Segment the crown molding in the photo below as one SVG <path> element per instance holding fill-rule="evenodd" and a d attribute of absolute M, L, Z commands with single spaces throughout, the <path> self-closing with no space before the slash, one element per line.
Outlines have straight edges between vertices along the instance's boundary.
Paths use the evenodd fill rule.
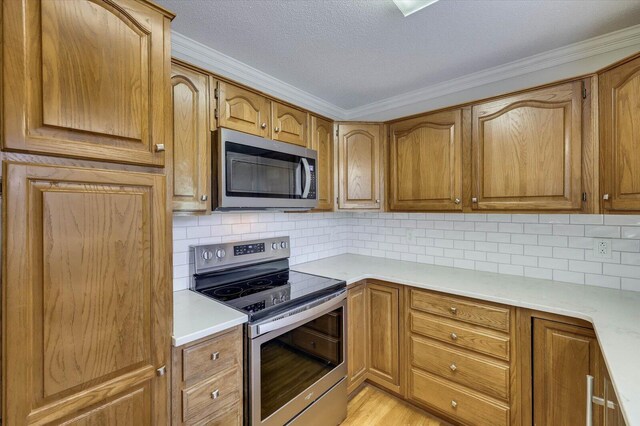
<path fill-rule="evenodd" d="M 246 85 L 250 87 L 333 119 L 342 119 L 349 114 L 346 110 L 259 70 L 229 56 L 181 34 L 172 30 L 172 56 L 201 67 L 214 73 Z"/>
<path fill-rule="evenodd" d="M 385 120 L 408 114 L 407 108 L 413 105 L 424 104 L 441 97 L 456 94 L 533 73 L 558 67 L 635 46 L 640 47 L 640 24 L 525 58 L 415 90 L 351 109 L 344 109 L 248 65 L 172 30 L 172 53 L 174 57 L 184 60 L 223 76 L 325 116 L 338 120 L 349 120 L 375 118 L 379 120 Z M 594 69 L 595 63 L 581 70 L 582 74 L 597 71 L 601 64 Z M 570 77 L 574 75 L 558 76 L 558 79 Z"/>

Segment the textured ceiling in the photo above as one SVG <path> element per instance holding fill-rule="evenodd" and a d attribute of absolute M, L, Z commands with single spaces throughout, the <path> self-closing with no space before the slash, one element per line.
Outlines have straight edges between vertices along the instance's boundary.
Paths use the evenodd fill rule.
<path fill-rule="evenodd" d="M 391 0 L 156 0 L 177 14 L 173 24 L 174 30 L 253 67 L 342 108 L 350 109 L 408 92 L 637 24 L 640 20 L 640 1 L 614 0 L 442 0 L 404 19 Z"/>

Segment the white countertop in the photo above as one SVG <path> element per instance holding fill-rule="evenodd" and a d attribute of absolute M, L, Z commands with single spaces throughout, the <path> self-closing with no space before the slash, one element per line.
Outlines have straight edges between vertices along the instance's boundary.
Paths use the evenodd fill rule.
<path fill-rule="evenodd" d="M 352 254 L 345 254 L 293 266 L 293 270 L 345 280 L 348 285 L 364 279 L 371 278 L 459 295 L 584 319 L 592 323 L 600 343 L 601 349 L 628 426 L 640 425 L 640 292 L 633 292 L 557 282 L 545 280 L 445 267 Z"/>
<path fill-rule="evenodd" d="M 247 322 L 248 318 L 247 315 L 227 306 L 189 290 L 182 290 L 173 293 L 173 304 L 174 308 L 173 319 L 173 346 L 180 346 L 185 344 Z"/>

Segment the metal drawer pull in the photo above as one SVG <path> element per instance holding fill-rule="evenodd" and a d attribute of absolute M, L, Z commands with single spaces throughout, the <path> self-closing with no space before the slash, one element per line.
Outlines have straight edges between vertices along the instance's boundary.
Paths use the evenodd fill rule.
<path fill-rule="evenodd" d="M 219 389 L 214 390 L 211 394 L 211 398 L 215 400 L 216 399 L 218 399 L 219 395 Z"/>
<path fill-rule="evenodd" d="M 608 201 L 610 197 L 608 193 L 603 195 L 603 200 L 607 201 L 607 199 Z"/>
<path fill-rule="evenodd" d="M 456 333 L 451 333 L 450 336 L 452 340 L 457 340 L 458 337 Z"/>
<path fill-rule="evenodd" d="M 280 132 L 280 128 L 279 127 L 275 127 L 274 131 L 276 132 Z"/>
<path fill-rule="evenodd" d="M 455 198 L 454 203 L 456 204 L 460 204 L 461 200 L 459 198 Z"/>
<path fill-rule="evenodd" d="M 456 315 L 457 313 L 457 308 L 455 307 L 450 307 L 450 311 L 452 315 Z"/>
<path fill-rule="evenodd" d="M 478 198 L 477 197 L 473 197 L 472 199 L 472 203 L 476 203 L 478 202 Z"/>
<path fill-rule="evenodd" d="M 156 372 L 157 376 L 164 376 L 166 373 L 166 366 L 163 365 L 163 366 L 157 369 Z"/>
<path fill-rule="evenodd" d="M 165 151 L 165 145 L 163 144 L 155 144 L 155 151 L 157 152 L 161 152 Z"/>
<path fill-rule="evenodd" d="M 458 404 L 457 401 L 453 400 L 452 400 L 451 403 L 451 407 L 455 409 L 455 407 L 456 409 Z"/>
<path fill-rule="evenodd" d="M 266 122 L 262 122 L 264 123 L 261 123 L 260 127 L 263 129 L 266 129 L 267 125 Z"/>
<path fill-rule="evenodd" d="M 456 367 L 455 363 L 452 363 L 450 366 L 451 371 L 456 371 L 457 369 L 457 365 Z"/>
<path fill-rule="evenodd" d="M 200 200 L 202 201 L 206 201 L 208 200 L 208 196 L 206 195 L 201 195 Z"/>
<path fill-rule="evenodd" d="M 215 360 L 214 361 L 219 359 L 219 352 L 215 352 L 211 354 L 211 360 Z"/>

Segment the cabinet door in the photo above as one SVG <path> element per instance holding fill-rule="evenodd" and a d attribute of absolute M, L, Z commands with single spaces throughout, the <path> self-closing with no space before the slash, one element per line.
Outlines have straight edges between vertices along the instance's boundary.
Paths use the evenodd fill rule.
<path fill-rule="evenodd" d="M 473 199 L 472 208 L 480 210 L 579 210 L 582 205 L 581 165 L 582 157 L 582 82 L 577 81 L 472 106 L 472 195 Z"/>
<path fill-rule="evenodd" d="M 276 102 L 272 102 L 273 139 L 279 141 L 307 147 L 308 143 L 308 116 L 307 112 Z"/>
<path fill-rule="evenodd" d="M 604 200 L 603 207 L 609 211 L 640 211 L 640 58 L 625 63 L 602 74 L 599 78 L 601 160 L 603 184 L 602 193 L 608 195 L 608 200 Z"/>
<path fill-rule="evenodd" d="M 161 175 L 116 171 L 5 163 L 6 201 L 4 205 L 6 253 L 3 259 L 5 273 L 3 277 L 5 361 L 4 389 L 9 391 L 2 423 L 11 424 L 56 423 L 63 420 L 75 424 L 111 424 L 116 420 L 133 425 L 168 424 L 168 375 L 158 375 L 156 369 L 169 366 L 171 341 L 171 293 L 169 252 L 167 240 L 165 177 Z"/>
<path fill-rule="evenodd" d="M 395 392 L 399 392 L 399 298 L 400 288 L 393 286 L 368 282 L 367 286 L 368 346 L 368 361 L 369 379 Z"/>
<path fill-rule="evenodd" d="M 393 124 L 390 129 L 389 154 L 389 171 L 390 175 L 389 204 L 391 210 L 462 210 L 462 110 L 454 110 L 429 115 Z"/>
<path fill-rule="evenodd" d="M 338 206 L 342 209 L 378 209 L 382 208 L 381 191 L 381 163 L 382 125 L 368 124 L 339 124 L 338 148 L 339 200 Z"/>
<path fill-rule="evenodd" d="M 270 113 L 270 101 L 265 97 L 253 92 L 225 82 L 219 82 L 217 91 L 218 101 L 218 126 L 227 128 L 252 134 L 263 137 L 269 137 L 271 128 Z"/>
<path fill-rule="evenodd" d="M 350 393 L 354 390 L 364 381 L 367 370 L 367 364 L 366 360 L 367 352 L 367 329 L 366 306 L 366 288 L 364 284 L 360 284 L 354 287 L 349 288 L 347 298 L 347 327 L 348 333 L 347 337 L 348 353 L 348 392 Z"/>
<path fill-rule="evenodd" d="M 603 408 L 604 412 L 603 426 L 627 426 L 623 416 L 617 396 L 604 362 L 602 364 L 602 374 L 604 382 L 604 397 L 606 404 L 606 408 Z"/>
<path fill-rule="evenodd" d="M 534 425 L 581 425 L 586 423 L 586 375 L 594 375 L 594 395 L 602 395 L 603 389 L 600 371 L 600 353 L 595 334 L 591 329 L 540 319 L 534 319 L 533 330 L 533 377 Z M 601 425 L 602 408 L 593 404 L 594 416 L 594 425 Z"/>
<path fill-rule="evenodd" d="M 311 142 L 312 149 L 316 150 L 318 155 L 316 171 L 317 181 L 317 194 L 318 204 L 315 210 L 332 210 L 334 205 L 333 186 L 334 181 L 333 164 L 333 123 L 314 116 L 311 117 L 311 127 L 312 131 Z"/>
<path fill-rule="evenodd" d="M 172 152 L 173 174 L 173 210 L 179 212 L 209 212 L 211 207 L 210 194 L 211 154 L 211 146 L 209 126 L 209 80 L 208 76 L 179 65 L 173 63 L 171 81 L 173 109 L 173 148 Z"/>
<path fill-rule="evenodd" d="M 115 2 L 100 0 L 53 0 L 47 1 L 16 0 L 3 2 L 3 65 L 5 98 L 3 114 L 5 149 L 108 161 L 162 166 L 164 162 L 164 145 L 171 142 L 165 135 L 165 127 L 170 115 L 168 84 L 170 55 L 168 22 L 162 14 L 141 2 L 129 0 Z"/>

